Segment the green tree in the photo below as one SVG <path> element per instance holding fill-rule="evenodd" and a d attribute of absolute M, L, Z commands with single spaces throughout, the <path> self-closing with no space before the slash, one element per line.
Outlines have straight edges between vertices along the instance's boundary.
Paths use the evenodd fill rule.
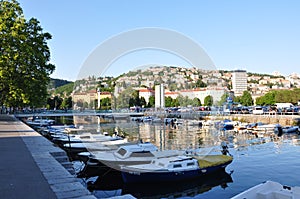
<path fill-rule="evenodd" d="M 74 83 L 70 83 L 66 84 L 62 86 L 58 87 L 54 90 L 53 94 L 64 96 L 70 96 L 74 89 Z"/>
<path fill-rule="evenodd" d="M 242 103 L 242 101 L 241 96 L 235 96 L 233 101 L 237 103 Z"/>
<path fill-rule="evenodd" d="M 69 109 L 72 108 L 72 97 L 66 97 L 68 98 L 64 98 L 61 104 L 61 108 L 65 109 Z"/>
<path fill-rule="evenodd" d="M 173 103 L 173 99 L 169 96 L 167 97 L 165 97 L 165 107 L 172 107 Z"/>
<path fill-rule="evenodd" d="M 49 76 L 53 73 L 55 66 L 49 63 L 50 57 L 50 51 L 47 45 L 47 40 L 51 39 L 51 35 L 48 33 L 44 33 L 37 19 L 33 18 L 27 21 L 24 17 L 22 9 L 17 1 L 13 0 L 1 0 L 0 3 L 0 80 L 0 103 L 10 107 L 41 106 L 45 104 L 47 96 L 47 85 L 50 80 Z"/>
<path fill-rule="evenodd" d="M 245 106 L 252 106 L 253 104 L 253 100 L 251 95 L 249 91 L 244 91 L 242 96 L 241 97 L 241 104 Z"/>
<path fill-rule="evenodd" d="M 277 91 L 271 91 L 267 93 L 263 96 L 256 98 L 256 105 L 273 105 L 277 102 L 278 102 L 280 101 L 276 101 L 276 98 L 277 96 L 280 97 L 280 94 L 279 96 Z"/>
<path fill-rule="evenodd" d="M 111 109 L 111 98 L 107 97 L 100 100 L 100 105 L 101 109 L 107 109 L 105 110 L 110 109 Z"/>
<path fill-rule="evenodd" d="M 155 103 L 155 97 L 154 96 L 150 96 L 149 99 L 149 103 L 148 101 L 147 107 L 154 107 Z"/>
<path fill-rule="evenodd" d="M 198 79 L 196 83 L 196 87 L 200 87 L 203 88 L 207 87 L 207 84 L 202 81 L 202 79 Z"/>
<path fill-rule="evenodd" d="M 140 105 L 141 107 L 145 107 L 146 105 L 146 101 L 144 97 L 141 97 L 140 100 Z"/>
<path fill-rule="evenodd" d="M 117 104 L 116 105 L 117 108 L 130 108 L 128 107 L 132 106 L 136 105 L 136 101 L 135 100 L 138 96 L 139 95 L 135 93 L 137 92 L 131 87 L 126 88 L 123 92 L 121 92 L 116 101 Z"/>
<path fill-rule="evenodd" d="M 175 99 L 173 99 L 172 106 L 172 107 L 176 107 L 180 106 L 179 100 L 178 97 Z"/>
<path fill-rule="evenodd" d="M 227 97 L 228 99 L 229 95 L 228 93 L 224 93 L 221 97 L 220 101 L 218 103 L 219 107 L 220 106 L 227 102 Z"/>
<path fill-rule="evenodd" d="M 195 97 L 192 101 L 192 106 L 197 107 L 197 106 L 201 106 L 201 102 L 199 98 Z"/>
<path fill-rule="evenodd" d="M 205 97 L 204 100 L 204 106 L 212 106 L 213 104 L 213 97 L 210 95 L 209 95 Z"/>

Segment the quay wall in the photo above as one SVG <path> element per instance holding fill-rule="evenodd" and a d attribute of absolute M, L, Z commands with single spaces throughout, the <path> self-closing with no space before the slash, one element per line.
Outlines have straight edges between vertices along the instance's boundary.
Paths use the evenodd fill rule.
<path fill-rule="evenodd" d="M 263 115 L 243 114 L 231 114 L 233 115 L 219 116 L 209 116 L 205 119 L 218 119 L 222 120 L 225 119 L 229 119 L 235 121 L 239 121 L 249 123 L 253 123 L 260 122 L 268 124 L 279 124 L 283 126 L 299 125 L 295 119 L 298 118 L 300 118 L 300 115 Z"/>

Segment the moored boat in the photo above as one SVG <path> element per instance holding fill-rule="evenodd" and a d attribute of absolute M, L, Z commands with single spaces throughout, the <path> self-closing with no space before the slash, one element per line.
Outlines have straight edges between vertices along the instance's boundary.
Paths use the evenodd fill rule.
<path fill-rule="evenodd" d="M 231 198 L 232 199 L 259 199 L 257 198 L 266 199 L 293 199 L 300 198 L 300 187 L 291 187 L 283 185 L 277 182 L 271 181 L 267 181 L 263 183 L 262 183 L 250 188 L 239 194 Z"/>
<path fill-rule="evenodd" d="M 231 156 L 223 155 L 210 155 L 193 157 L 191 156 L 175 156 L 163 158 L 155 158 L 150 162 L 152 163 L 127 166 L 122 166 L 121 169 L 122 178 L 125 183 L 148 183 L 178 181 L 192 179 L 211 173 L 225 167 L 232 162 L 233 158 Z"/>
<path fill-rule="evenodd" d="M 175 156 L 184 153 L 181 151 L 173 150 L 169 150 L 159 151 L 157 147 L 151 143 L 141 143 L 125 145 L 120 146 L 117 150 L 107 151 L 100 151 L 94 152 L 90 155 L 89 159 L 86 163 L 85 167 L 79 175 L 87 177 L 99 175 L 104 171 L 104 168 L 116 170 L 120 170 L 121 166 L 128 165 L 133 165 L 149 163 L 155 158 L 167 157 L 171 156 Z"/>
<path fill-rule="evenodd" d="M 281 136 L 283 134 L 296 133 L 300 133 L 300 129 L 299 126 L 284 126 L 286 127 L 277 126 L 275 130 L 275 134 L 276 132 L 278 136 Z"/>

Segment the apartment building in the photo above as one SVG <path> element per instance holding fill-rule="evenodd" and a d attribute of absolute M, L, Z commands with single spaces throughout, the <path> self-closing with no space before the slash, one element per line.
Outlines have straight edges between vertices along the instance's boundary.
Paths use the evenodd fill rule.
<path fill-rule="evenodd" d="M 247 74 L 246 70 L 235 70 L 233 71 L 232 72 L 232 89 L 234 93 L 235 96 L 240 96 L 244 93 L 242 92 L 247 90 Z"/>

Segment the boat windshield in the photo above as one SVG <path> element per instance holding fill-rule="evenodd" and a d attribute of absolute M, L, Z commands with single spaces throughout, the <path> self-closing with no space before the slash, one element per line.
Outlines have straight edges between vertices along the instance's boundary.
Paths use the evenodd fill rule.
<path fill-rule="evenodd" d="M 149 151 L 141 151 L 137 152 L 131 152 L 133 153 L 129 156 L 132 157 L 154 157 L 154 155 Z"/>

